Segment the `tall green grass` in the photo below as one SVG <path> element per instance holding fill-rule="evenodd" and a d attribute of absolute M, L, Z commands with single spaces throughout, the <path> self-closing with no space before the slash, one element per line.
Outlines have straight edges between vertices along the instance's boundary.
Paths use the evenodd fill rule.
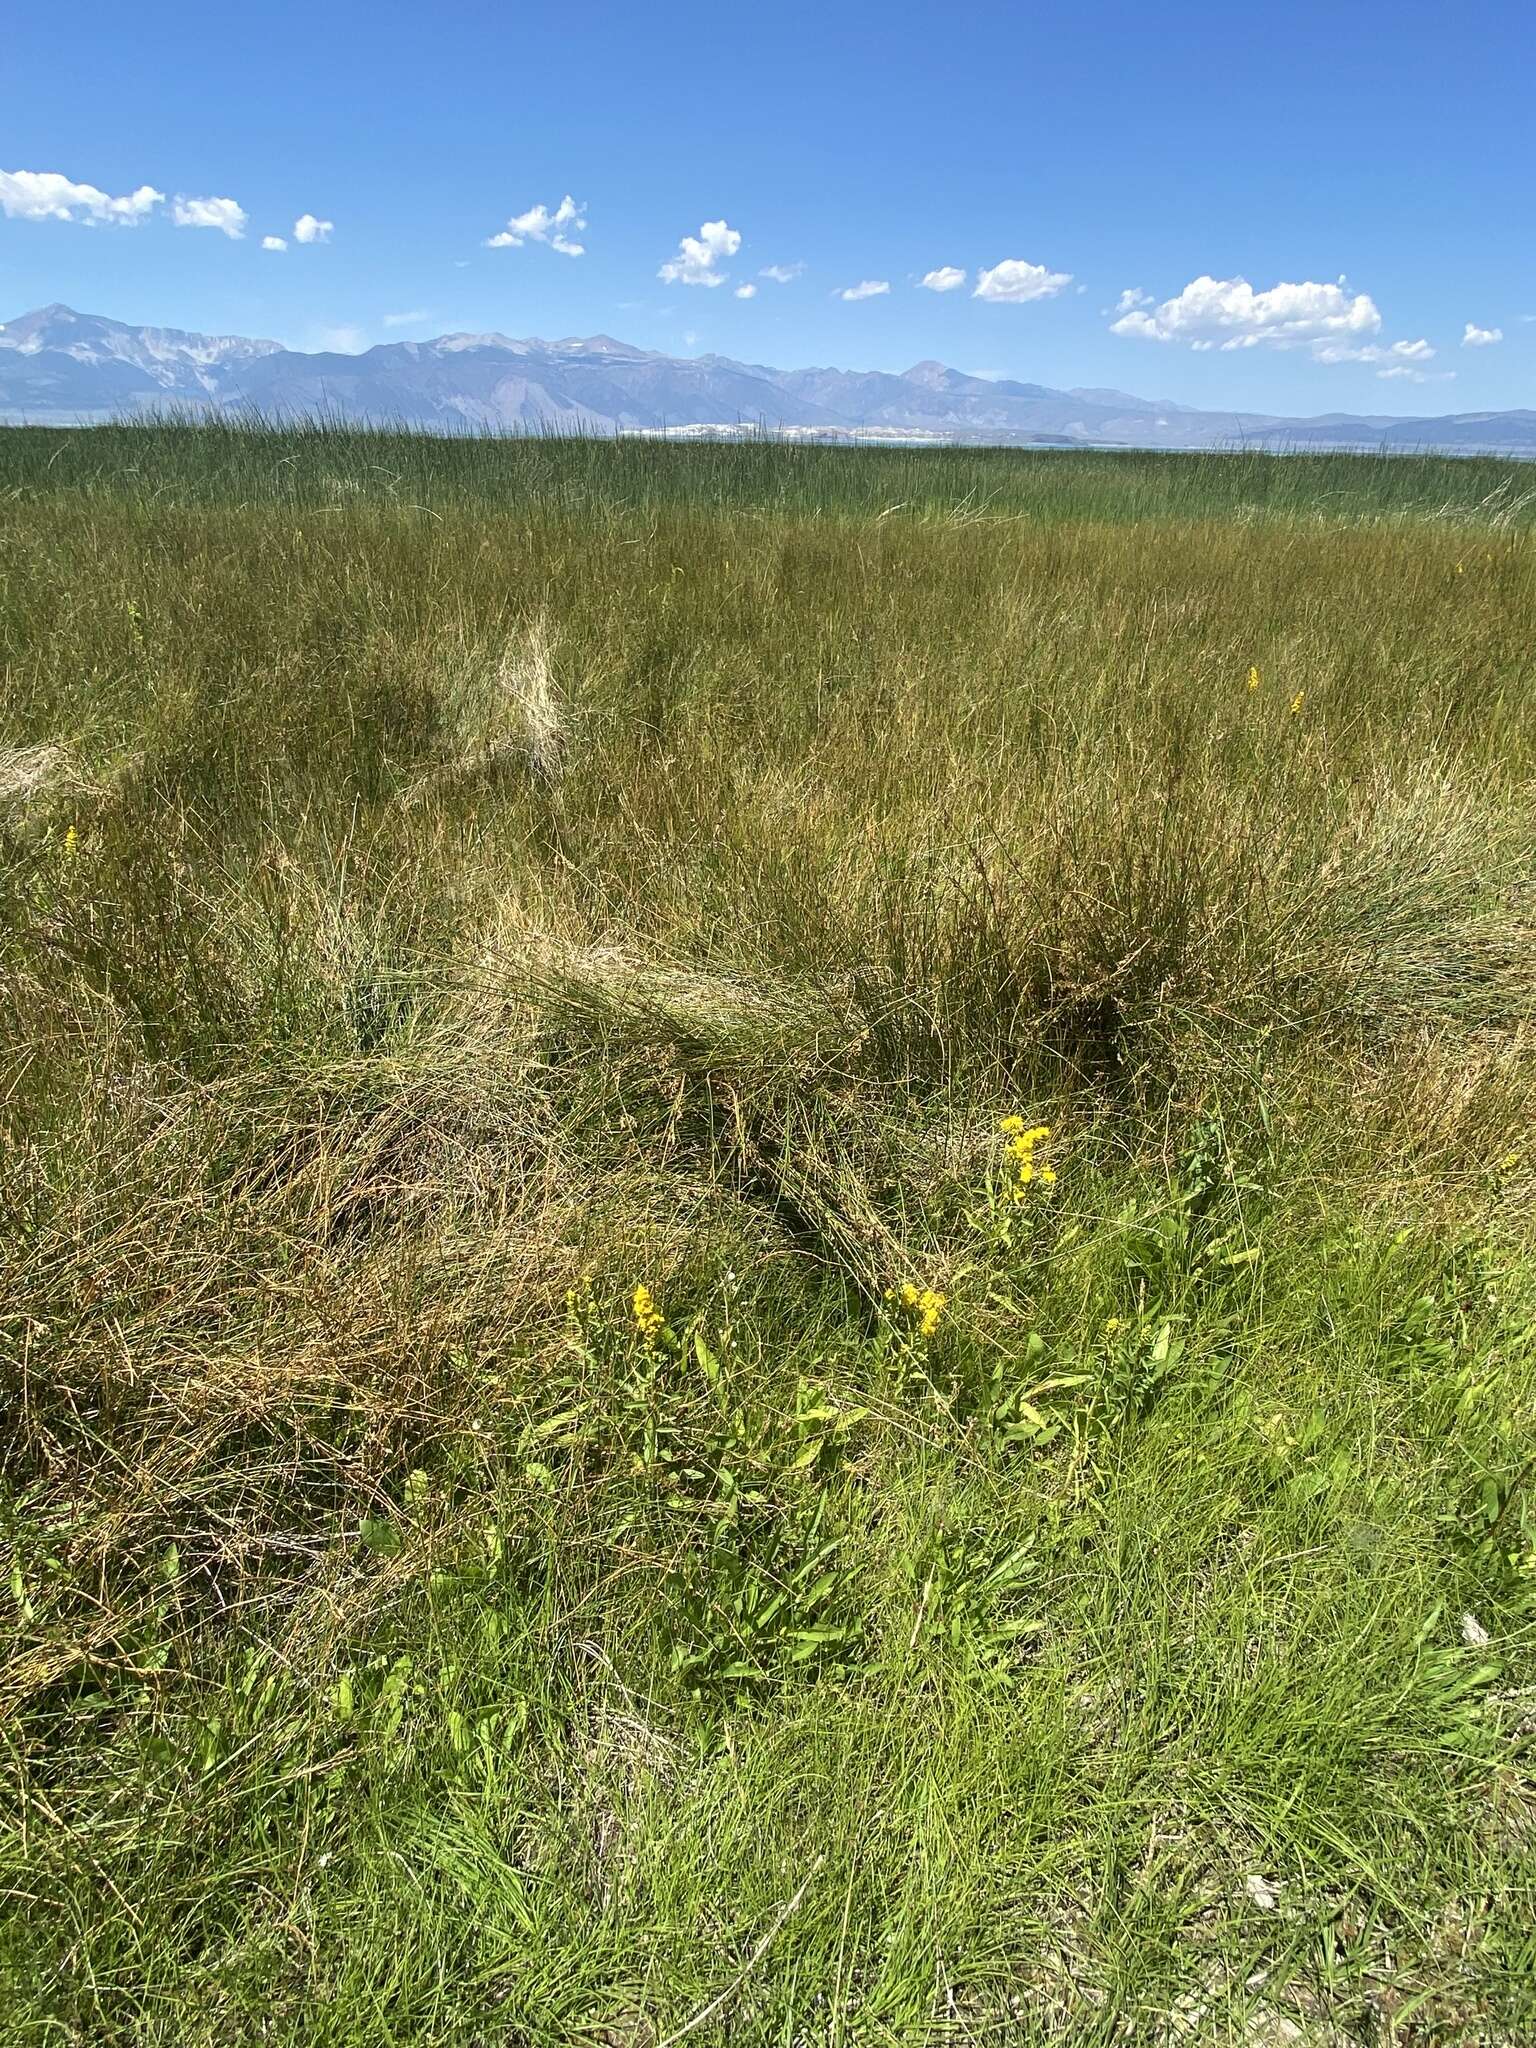
<path fill-rule="evenodd" d="M 613 507 L 860 518 L 903 512 L 949 518 L 1101 519 L 1318 517 L 1341 521 L 1431 517 L 1495 530 L 1528 529 L 1536 519 L 1536 481 L 1528 464 L 1498 458 L 1282 453 L 1237 447 L 1225 452 L 1158 456 L 1132 452 L 929 447 L 852 450 L 764 441 L 681 447 L 647 439 L 469 432 L 442 436 L 318 420 L 295 425 L 240 418 L 208 420 L 170 418 L 76 429 L 8 428 L 6 486 L 24 493 L 66 491 L 196 504 L 346 504 L 351 497 L 442 509 L 538 505 L 589 519 Z"/>
<path fill-rule="evenodd" d="M 171 425 L 0 434 L 0 1531 L 12 1624 L 0 1671 L 7 1782 L 0 2013 L 16 2041 L 1523 2042 L 1536 2026 L 1533 1102 L 1536 551 L 1517 464 L 658 446 Z M 1021 1182 L 1002 1120 L 1050 1126 Z"/>

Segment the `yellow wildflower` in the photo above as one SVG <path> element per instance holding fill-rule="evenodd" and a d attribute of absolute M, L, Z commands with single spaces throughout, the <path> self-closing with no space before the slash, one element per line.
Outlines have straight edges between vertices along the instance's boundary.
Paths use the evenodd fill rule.
<path fill-rule="evenodd" d="M 890 1288 L 885 1290 L 885 1300 L 899 1304 L 915 1319 L 918 1335 L 925 1340 L 934 1337 L 948 1302 L 948 1295 L 940 1290 L 927 1287 L 920 1288 L 910 1281 L 902 1284 L 899 1290 Z"/>
<path fill-rule="evenodd" d="M 644 1341 L 649 1345 L 664 1326 L 664 1317 L 656 1302 L 650 1289 L 642 1282 L 635 1286 L 632 1298 L 632 1313 L 635 1324 Z"/>
<path fill-rule="evenodd" d="M 62 852 L 66 862 L 72 860 L 77 852 L 78 844 L 78 834 L 73 822 L 68 828 L 64 838 Z"/>
<path fill-rule="evenodd" d="M 1251 666 L 1248 673 L 1247 684 L 1248 692 L 1254 692 L 1259 688 L 1261 676 L 1258 666 Z"/>
<path fill-rule="evenodd" d="M 1305 699 L 1305 690 L 1297 690 L 1290 700 L 1289 708 L 1292 715 L 1300 715 Z"/>
<path fill-rule="evenodd" d="M 1050 1127 L 1042 1124 L 1026 1128 L 1020 1116 L 1004 1118 L 1001 1128 L 1010 1140 L 1005 1147 L 1005 1156 L 1012 1164 L 1011 1196 L 1016 1201 L 1024 1200 L 1024 1190 L 1038 1177 L 1046 1186 L 1055 1182 L 1056 1174 L 1050 1167 L 1037 1167 L 1034 1158 L 1035 1147 L 1049 1140 L 1051 1133 Z"/>
<path fill-rule="evenodd" d="M 922 1338 L 929 1339 L 935 1334 L 948 1299 L 942 1291 L 924 1288 L 918 1299 L 919 1319 L 919 1333 Z"/>

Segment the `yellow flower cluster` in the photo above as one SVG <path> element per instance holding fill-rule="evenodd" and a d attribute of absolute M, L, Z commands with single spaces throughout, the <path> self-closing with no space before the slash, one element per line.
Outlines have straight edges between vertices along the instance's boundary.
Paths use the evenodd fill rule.
<path fill-rule="evenodd" d="M 1247 688 L 1249 692 L 1256 692 L 1260 686 L 1261 676 L 1260 669 L 1256 666 L 1251 666 L 1247 677 Z"/>
<path fill-rule="evenodd" d="M 643 1340 L 649 1345 L 664 1327 L 664 1317 L 649 1288 L 643 1283 L 638 1283 L 634 1289 L 631 1306 L 634 1322 Z"/>
<path fill-rule="evenodd" d="M 1022 1201 L 1030 1184 L 1037 1181 L 1044 1186 L 1053 1185 L 1057 1178 L 1054 1168 L 1047 1164 L 1036 1165 L 1034 1155 L 1036 1146 L 1049 1140 L 1051 1133 L 1049 1126 L 1039 1125 L 1027 1127 L 1022 1117 L 1015 1114 L 1003 1118 L 1000 1128 L 1009 1141 L 1004 1151 L 1011 1168 L 1010 1192 L 1014 1201 Z"/>
<path fill-rule="evenodd" d="M 931 1339 L 937 1330 L 944 1311 L 948 1304 L 948 1297 L 944 1292 L 930 1288 L 919 1289 L 913 1282 L 907 1282 L 898 1290 L 886 1289 L 886 1300 L 899 1302 L 916 1319 L 918 1334 L 924 1339 Z"/>
<path fill-rule="evenodd" d="M 1305 700 L 1305 691 L 1300 689 L 1295 692 L 1290 701 L 1289 708 L 1293 717 L 1301 714 Z"/>

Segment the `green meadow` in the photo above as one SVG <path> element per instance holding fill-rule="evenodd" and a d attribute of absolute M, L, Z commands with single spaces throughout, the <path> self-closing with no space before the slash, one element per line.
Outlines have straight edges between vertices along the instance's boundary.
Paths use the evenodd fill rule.
<path fill-rule="evenodd" d="M 0 434 L 0 2038 L 21 2048 L 226 2044 L 840 2048 L 927 2043 L 1519 2046 L 1536 2026 L 1536 470 L 1490 460 L 671 446 L 167 424 Z"/>

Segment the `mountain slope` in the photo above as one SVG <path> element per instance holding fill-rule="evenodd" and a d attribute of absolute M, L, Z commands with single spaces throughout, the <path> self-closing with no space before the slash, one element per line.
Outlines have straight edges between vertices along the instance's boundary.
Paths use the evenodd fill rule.
<path fill-rule="evenodd" d="M 729 433 L 760 428 L 831 437 L 890 435 L 919 440 L 1200 449 L 1245 442 L 1284 448 L 1386 447 L 1536 454 L 1536 412 L 1472 413 L 1435 419 L 1337 414 L 1310 419 L 1196 409 L 1107 389 L 1057 390 L 1027 382 L 979 377 L 927 360 L 900 374 L 823 367 L 785 370 L 714 355 L 678 359 L 606 336 L 553 341 L 471 332 L 379 346 L 357 355 L 295 352 L 274 341 L 137 326 L 53 304 L 0 325 L 0 421 L 73 424 L 170 406 L 416 425 L 441 430 Z"/>

